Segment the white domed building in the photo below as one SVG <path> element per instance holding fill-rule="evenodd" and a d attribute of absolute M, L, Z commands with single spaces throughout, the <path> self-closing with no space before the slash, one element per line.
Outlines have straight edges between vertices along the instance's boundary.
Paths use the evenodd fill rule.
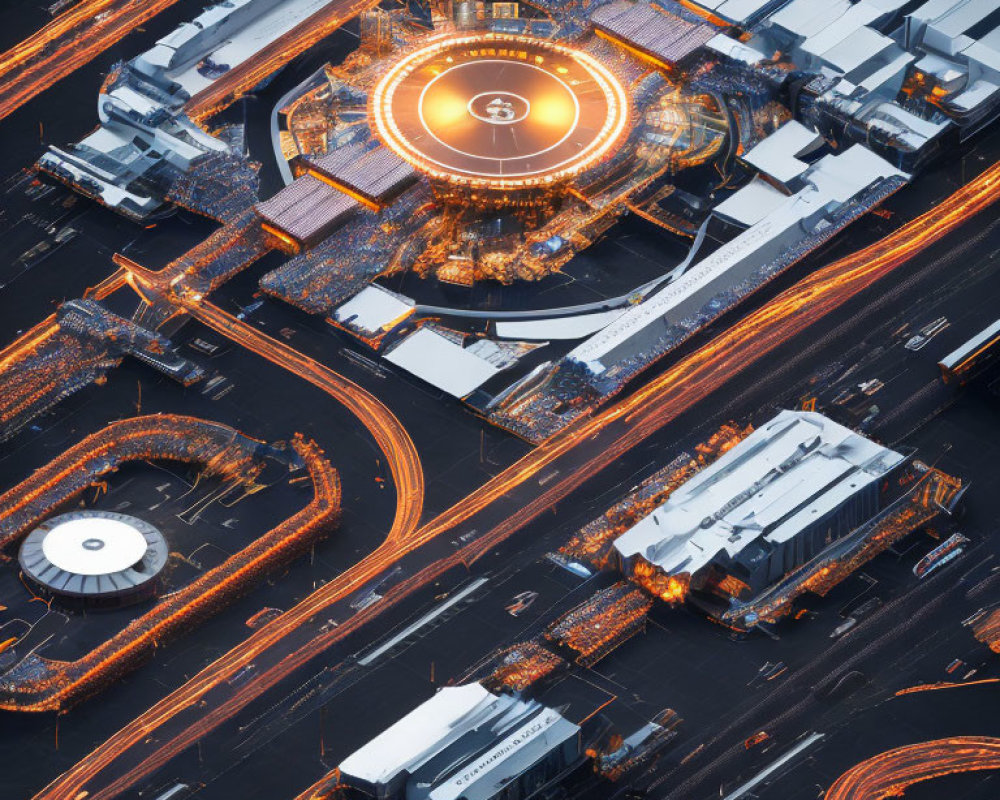
<path fill-rule="evenodd" d="M 101 510 L 80 510 L 56 516 L 44 522 L 26 537 L 19 552 L 19 562 L 25 576 L 46 595 L 97 605 L 125 605 L 152 597 L 159 589 L 159 576 L 167 562 L 168 548 L 162 533 L 150 523 L 132 516 Z"/>

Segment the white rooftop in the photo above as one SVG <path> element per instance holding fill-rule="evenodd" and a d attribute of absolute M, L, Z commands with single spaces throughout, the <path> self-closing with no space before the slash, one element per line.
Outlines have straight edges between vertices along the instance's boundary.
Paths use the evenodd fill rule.
<path fill-rule="evenodd" d="M 809 166 L 807 162 L 801 160 L 801 156 L 806 155 L 824 144 L 823 137 L 795 120 L 790 120 L 752 148 L 743 156 L 743 160 L 760 171 L 769 175 L 783 184 L 787 184 L 803 173 Z"/>
<path fill-rule="evenodd" d="M 804 186 L 752 226 L 706 258 L 692 266 L 677 279 L 626 312 L 605 328 L 584 341 L 569 353 L 568 357 L 584 364 L 595 374 L 601 374 L 607 366 L 600 361 L 624 341 L 651 325 L 659 325 L 661 320 L 693 295 L 721 278 L 734 267 L 744 263 L 782 237 L 789 237 L 789 246 L 804 235 L 802 223 L 844 203 L 878 180 L 892 176 L 909 177 L 862 145 L 853 145 L 844 152 L 822 158 L 803 174 Z"/>
<path fill-rule="evenodd" d="M 715 213 L 722 217 L 748 227 L 756 224 L 779 207 L 788 199 L 788 195 L 758 176 L 715 208 Z"/>
<path fill-rule="evenodd" d="M 373 784 L 386 783 L 399 772 L 409 769 L 427 759 L 487 717 L 490 708 L 497 698 L 478 683 L 471 683 L 462 686 L 444 687 L 433 696 L 348 757 L 340 765 L 341 773 Z"/>
<path fill-rule="evenodd" d="M 48 531 L 42 541 L 42 553 L 53 565 L 67 572 L 82 575 L 103 575 L 128 569 L 138 563 L 146 553 L 148 544 L 142 533 L 136 527 L 122 521 L 99 516 L 88 516 L 71 519 L 57 524 Z"/>
<path fill-rule="evenodd" d="M 710 12 L 735 24 L 743 24 L 750 20 L 756 15 L 766 11 L 771 7 L 779 5 L 788 0 L 695 0 L 697 5 Z"/>
<path fill-rule="evenodd" d="M 904 457 L 814 412 L 783 411 L 711 465 L 680 486 L 666 502 L 617 539 L 614 546 L 624 560 L 639 555 L 668 574 L 694 574 L 722 553 L 732 557 L 758 538 L 778 544 L 790 540 L 820 516 L 835 509 L 902 461 Z"/>
<path fill-rule="evenodd" d="M 817 0 L 795 0 L 770 16 L 768 22 L 803 38 L 807 38 L 818 34 L 832 25 L 844 14 L 850 10 L 852 5 L 848 0 L 828 0 L 824 2 Z"/>
<path fill-rule="evenodd" d="M 499 338 L 527 341 L 542 341 L 575 339 L 590 335 L 602 329 L 626 312 L 624 307 L 611 310 L 585 313 L 569 316 L 530 320 L 506 320 L 496 322 L 496 333 Z"/>
<path fill-rule="evenodd" d="M 430 327 L 423 326 L 385 354 L 387 360 L 456 398 L 463 398 L 502 370 L 497 366 Z"/>
<path fill-rule="evenodd" d="M 363 289 L 348 301 L 336 308 L 333 315 L 335 320 L 343 325 L 348 325 L 371 337 L 388 331 L 415 311 L 412 301 L 375 284 L 371 284 Z"/>
<path fill-rule="evenodd" d="M 330 0 L 237 0 L 228 4 L 222 3 L 208 8 L 193 22 L 186 22 L 162 39 L 149 51 L 139 58 L 150 64 L 164 70 L 167 76 L 193 95 L 211 85 L 216 78 L 198 71 L 198 67 L 204 58 L 210 58 L 214 63 L 232 68 L 238 66 L 328 4 Z M 207 52 L 201 47 L 195 46 L 193 59 L 188 53 L 192 49 L 189 43 L 200 38 L 206 38 L 210 44 Z M 207 35 L 214 27 L 225 31 L 225 39 L 213 43 Z M 240 21 L 234 24 L 228 20 L 230 16 Z"/>
<path fill-rule="evenodd" d="M 851 30 L 829 47 L 818 54 L 822 61 L 834 69 L 842 73 L 850 73 L 867 64 L 876 62 L 876 57 L 885 52 L 898 48 L 893 40 L 870 27 L 864 26 Z"/>
<path fill-rule="evenodd" d="M 557 712 L 538 703 L 506 694 L 494 695 L 477 683 L 444 688 L 344 760 L 339 767 L 342 776 L 349 784 L 375 791 L 381 797 L 429 800 L 484 800 L 495 796 L 506 784 L 578 732 L 580 728 L 566 720 Z"/>
<path fill-rule="evenodd" d="M 726 57 L 751 65 L 757 64 L 765 59 L 764 53 L 736 39 L 724 34 L 718 34 L 706 43 L 706 47 Z"/>
<path fill-rule="evenodd" d="M 529 768 L 548 752 L 569 738 L 577 735 L 578 727 L 567 721 L 555 710 L 546 708 L 541 714 L 527 719 L 524 723 L 430 792 L 427 800 L 490 800 L 498 796 L 506 784 Z"/>
<path fill-rule="evenodd" d="M 1000 319 L 992 324 L 941 359 L 940 365 L 949 369 L 953 368 L 986 344 L 1000 335 Z"/>

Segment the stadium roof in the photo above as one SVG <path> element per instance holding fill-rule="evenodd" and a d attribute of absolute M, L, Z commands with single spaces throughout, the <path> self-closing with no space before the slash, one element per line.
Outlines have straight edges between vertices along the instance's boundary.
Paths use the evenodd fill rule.
<path fill-rule="evenodd" d="M 834 510 L 904 460 L 902 456 L 814 412 L 783 411 L 726 454 L 678 488 L 669 500 L 618 538 L 614 546 L 624 560 L 639 555 L 668 574 L 695 574 L 723 552 L 731 557 L 758 539 L 779 543 L 789 541 L 817 518 Z"/>
<path fill-rule="evenodd" d="M 294 181 L 268 200 L 257 204 L 256 211 L 266 222 L 299 242 L 308 244 L 322 239 L 350 214 L 359 208 L 359 203 L 332 186 L 309 175 L 304 175 Z"/>
<path fill-rule="evenodd" d="M 417 179 L 417 174 L 412 166 L 387 148 L 382 146 L 366 150 L 363 145 L 357 144 L 339 148 L 322 155 L 305 157 L 304 161 L 310 171 L 331 180 L 371 201 L 381 204 L 397 194 Z"/>
<path fill-rule="evenodd" d="M 717 35 L 719 29 L 708 23 L 692 22 L 646 3 L 639 3 L 623 0 L 598 7 L 591 15 L 591 22 L 597 29 L 643 53 L 662 64 L 673 65 L 685 59 Z"/>

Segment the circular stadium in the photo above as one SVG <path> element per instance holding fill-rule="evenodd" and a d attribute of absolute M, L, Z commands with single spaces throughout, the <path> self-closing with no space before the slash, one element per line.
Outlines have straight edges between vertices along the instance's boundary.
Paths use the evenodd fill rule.
<path fill-rule="evenodd" d="M 371 95 L 371 116 L 378 135 L 398 155 L 432 177 L 455 185 L 502 190 L 548 186 L 574 176 L 599 162 L 620 139 L 628 123 L 628 98 L 618 79 L 591 55 L 554 42 L 513 34 L 485 33 L 475 35 L 438 37 L 402 57 L 380 78 Z"/>
<path fill-rule="evenodd" d="M 19 563 L 26 577 L 48 594 L 74 600 L 91 601 L 99 605 L 122 605 L 144 599 L 155 593 L 158 587 L 157 578 L 166 563 L 168 555 L 167 543 L 158 529 L 141 519 L 113 512 L 85 510 L 60 515 L 47 520 L 26 537 L 19 551 Z"/>

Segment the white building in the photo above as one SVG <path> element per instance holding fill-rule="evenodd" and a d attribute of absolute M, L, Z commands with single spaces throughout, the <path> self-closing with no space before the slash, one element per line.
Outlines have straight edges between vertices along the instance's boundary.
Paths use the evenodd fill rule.
<path fill-rule="evenodd" d="M 784 411 L 708 467 L 679 487 L 665 503 L 615 540 L 615 549 L 625 572 L 630 574 L 641 561 L 667 575 L 688 577 L 694 590 L 710 578 L 732 575 L 757 592 L 776 581 L 870 519 L 885 505 L 887 476 L 906 461 L 904 456 L 877 444 L 815 412 Z"/>
<path fill-rule="evenodd" d="M 752 183 L 717 208 L 716 213 L 730 220 L 751 227 L 642 302 L 568 353 L 567 360 L 581 365 L 598 386 L 614 387 L 674 346 L 687 335 L 718 316 L 790 262 L 789 253 L 803 255 L 808 249 L 796 250 L 811 237 L 831 235 L 838 227 L 830 222 L 848 203 L 859 203 L 863 209 L 865 193 L 895 178 L 900 184 L 910 177 L 859 144 L 842 153 L 826 156 L 796 177 L 803 187 L 790 196 L 763 182 Z M 796 163 L 797 147 L 783 157 L 790 170 Z M 775 135 L 783 136 L 784 127 Z"/>
<path fill-rule="evenodd" d="M 62 148 L 53 146 L 38 160 L 39 167 L 110 207 L 129 216 L 143 219 L 164 204 L 163 188 L 175 176 L 185 173 L 200 157 L 231 152 L 227 143 L 206 133 L 188 119 L 183 110 L 186 102 L 328 4 L 329 0 L 228 0 L 206 8 L 195 20 L 185 22 L 146 51 L 122 66 L 119 76 L 110 81 L 98 98 L 99 128 L 78 143 Z"/>
<path fill-rule="evenodd" d="M 580 758 L 579 727 L 538 702 L 507 695 L 494 695 L 477 683 L 444 688 L 340 763 L 341 781 L 364 795 L 386 800 L 481 800 L 526 798 Z"/>
<path fill-rule="evenodd" d="M 776 51 L 800 69 L 817 76 L 818 82 L 811 88 L 824 112 L 849 121 L 903 153 L 901 163 L 913 165 L 936 150 L 944 133 L 956 124 L 965 138 L 995 118 L 1000 108 L 1000 22 L 996 0 L 929 0 L 918 5 L 909 0 L 775 0 L 695 0 L 704 12 L 745 28 L 752 34 L 743 41 L 721 34 L 708 47 L 732 60 L 755 64 Z M 901 89 L 908 83 L 924 106 L 916 111 L 897 102 Z"/>

